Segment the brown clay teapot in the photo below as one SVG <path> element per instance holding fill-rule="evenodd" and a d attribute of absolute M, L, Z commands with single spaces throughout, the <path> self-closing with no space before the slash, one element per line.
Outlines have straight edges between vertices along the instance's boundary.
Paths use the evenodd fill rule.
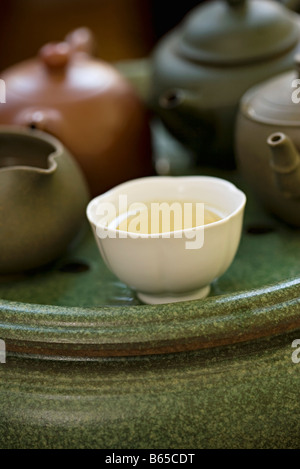
<path fill-rule="evenodd" d="M 150 132 L 146 110 L 131 86 L 113 66 L 92 57 L 93 39 L 91 32 L 85 28 L 80 28 L 67 36 L 64 42 L 46 44 L 40 51 L 38 57 L 18 64 L 4 71 L 1 75 L 6 84 L 6 104 L 0 106 L 0 124 L 15 124 L 39 129 L 55 136 L 65 145 L 78 161 L 86 177 L 93 195 L 98 194 L 128 179 L 148 175 L 152 172 Z"/>

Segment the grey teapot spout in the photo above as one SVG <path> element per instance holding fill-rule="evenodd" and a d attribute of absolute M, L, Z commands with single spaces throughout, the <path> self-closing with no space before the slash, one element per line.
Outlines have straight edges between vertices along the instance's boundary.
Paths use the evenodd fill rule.
<path fill-rule="evenodd" d="M 284 197 L 291 199 L 300 199 L 300 158 L 299 154 L 290 138 L 283 133 L 277 132 L 269 136 L 267 142 L 271 151 L 271 158 L 270 165 L 275 177 L 277 187 Z"/>
<path fill-rule="evenodd" d="M 173 88 L 175 89 L 170 89 L 160 95 L 159 100 L 159 106 L 162 112 L 176 115 L 178 110 L 179 115 L 184 114 L 190 114 L 195 115 L 199 113 L 199 107 L 201 103 L 199 101 L 199 96 L 197 92 L 190 90 L 186 90 L 178 88 Z"/>
<path fill-rule="evenodd" d="M 154 107 L 159 107 L 159 114 L 162 118 L 164 125 L 172 135 L 174 128 L 180 137 L 179 141 L 195 155 L 195 160 L 196 164 L 211 164 L 211 154 L 205 150 L 210 146 L 213 150 L 215 155 L 215 162 L 218 162 L 218 166 L 224 167 L 224 156 L 228 156 L 221 149 L 232 137 L 230 130 L 224 125 L 224 130 L 220 131 L 214 109 L 208 109 L 203 90 L 176 88 L 171 88 L 162 93 L 155 101 Z M 226 167 L 230 166 L 227 159 L 225 157 Z"/>

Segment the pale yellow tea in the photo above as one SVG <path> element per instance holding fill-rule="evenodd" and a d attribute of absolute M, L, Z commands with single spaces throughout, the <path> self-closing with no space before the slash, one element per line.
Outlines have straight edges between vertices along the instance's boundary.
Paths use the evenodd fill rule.
<path fill-rule="evenodd" d="M 111 222 L 109 226 L 118 230 L 139 234 L 159 234 L 194 228 L 216 222 L 222 219 L 221 214 L 215 209 L 199 202 L 181 201 L 162 201 L 158 202 L 154 201 L 145 203 L 135 203 L 131 204 L 127 211 L 120 214 Z"/>

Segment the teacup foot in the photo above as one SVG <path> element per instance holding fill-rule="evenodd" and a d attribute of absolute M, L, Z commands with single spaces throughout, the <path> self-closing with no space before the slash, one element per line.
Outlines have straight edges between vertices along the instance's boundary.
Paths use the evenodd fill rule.
<path fill-rule="evenodd" d="M 184 294 L 174 295 L 154 295 L 141 293 L 137 293 L 138 298 L 145 304 L 162 304 L 179 302 L 195 300 L 199 299 L 203 299 L 207 297 L 210 291 L 209 285 L 198 290 Z"/>

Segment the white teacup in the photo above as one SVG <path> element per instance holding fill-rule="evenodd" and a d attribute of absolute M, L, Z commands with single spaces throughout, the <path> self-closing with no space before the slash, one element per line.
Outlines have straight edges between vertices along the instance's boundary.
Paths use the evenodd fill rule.
<path fill-rule="evenodd" d="M 90 202 L 87 209 L 87 215 L 95 236 L 101 254 L 109 269 L 123 282 L 133 289 L 142 302 L 150 304 L 158 304 L 204 298 L 209 294 L 211 282 L 222 275 L 231 264 L 237 251 L 241 235 L 246 196 L 230 182 L 218 178 L 202 176 L 172 177 L 159 176 L 137 179 L 124 183 L 97 197 Z M 148 203 L 154 201 L 186 202 L 188 201 L 197 202 L 199 206 L 211 207 L 221 216 L 220 220 L 193 228 L 185 228 L 185 225 L 175 231 L 149 234 L 137 233 L 133 234 L 127 230 L 120 230 L 116 226 L 114 214 L 125 212 L 125 203 L 129 209 L 133 203 Z"/>

